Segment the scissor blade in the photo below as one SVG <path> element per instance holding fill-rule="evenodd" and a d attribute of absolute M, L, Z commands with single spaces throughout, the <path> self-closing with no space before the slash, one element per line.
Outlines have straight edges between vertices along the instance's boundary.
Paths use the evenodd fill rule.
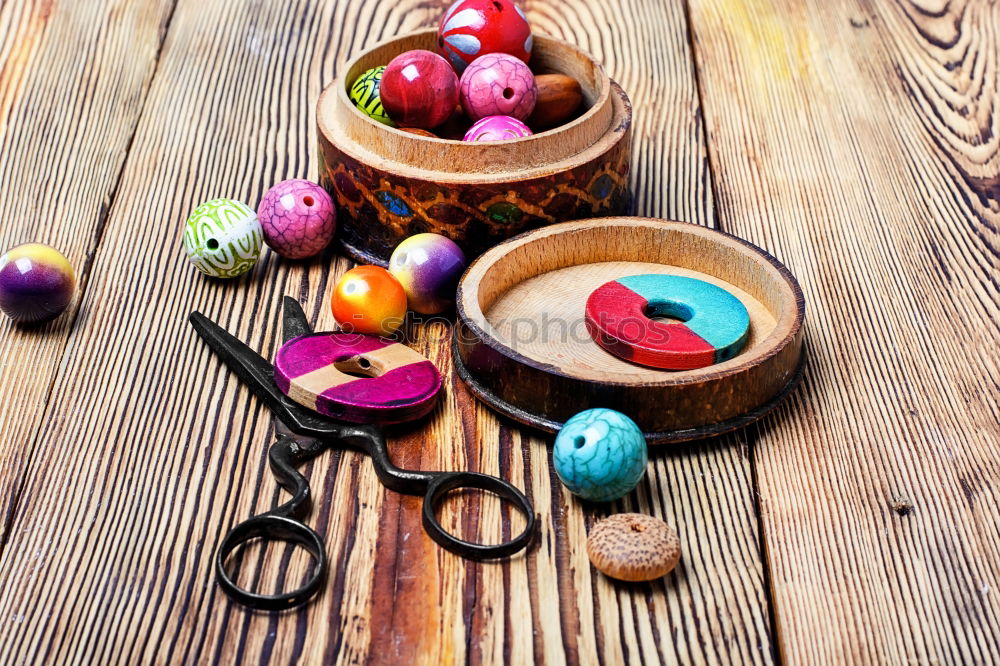
<path fill-rule="evenodd" d="M 283 342 L 286 343 L 295 338 L 313 332 L 307 318 L 300 304 L 295 298 L 286 295 L 283 300 Z"/>
<path fill-rule="evenodd" d="M 257 353 L 199 312 L 192 312 L 189 317 L 191 324 L 206 343 L 224 362 L 252 391 L 270 409 L 281 416 L 285 410 L 282 400 L 282 395 L 275 384 L 273 366 Z"/>

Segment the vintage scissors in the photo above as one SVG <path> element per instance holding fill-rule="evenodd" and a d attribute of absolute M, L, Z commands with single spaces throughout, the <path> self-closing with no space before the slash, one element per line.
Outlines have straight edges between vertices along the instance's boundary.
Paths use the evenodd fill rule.
<path fill-rule="evenodd" d="M 206 343 L 277 417 L 278 440 L 269 449 L 270 467 L 278 482 L 293 495 L 289 501 L 272 510 L 239 523 L 223 539 L 216 557 L 216 575 L 221 588 L 235 601 L 252 608 L 275 610 L 286 609 L 305 603 L 318 591 L 328 568 L 323 542 L 317 533 L 298 519 L 308 513 L 311 503 L 309 483 L 297 470 L 297 466 L 336 444 L 351 446 L 367 453 L 382 484 L 393 491 L 414 495 L 424 494 L 422 521 L 427 534 L 442 547 L 464 557 L 477 560 L 505 557 L 526 547 L 535 531 L 535 515 L 532 505 L 522 492 L 503 479 L 475 472 L 430 472 L 399 469 L 390 461 L 384 437 L 377 426 L 342 423 L 311 411 L 289 400 L 276 386 L 273 365 L 199 312 L 193 312 L 188 319 Z M 303 546 L 315 560 L 314 571 L 299 589 L 272 595 L 259 594 L 239 587 L 227 571 L 224 563 L 236 548 L 255 539 L 286 541 Z M 478 489 L 493 493 L 514 505 L 526 518 L 526 527 L 519 535 L 504 543 L 488 545 L 463 540 L 447 532 L 436 517 L 435 509 L 447 493 L 458 488 Z M 284 300 L 283 339 L 285 343 L 312 332 L 299 302 L 287 295 Z"/>

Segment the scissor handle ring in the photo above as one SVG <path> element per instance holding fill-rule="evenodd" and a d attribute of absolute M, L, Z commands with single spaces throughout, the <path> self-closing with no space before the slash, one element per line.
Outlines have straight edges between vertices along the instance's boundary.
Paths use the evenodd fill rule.
<path fill-rule="evenodd" d="M 435 476 L 429 483 L 423 506 L 423 526 L 430 537 L 442 547 L 463 557 L 476 560 L 494 559 L 511 555 L 526 547 L 534 534 L 536 519 L 532 505 L 524 494 L 511 484 L 499 478 L 474 472 L 443 472 Z M 447 493 L 458 488 L 472 488 L 490 492 L 511 503 L 525 516 L 527 524 L 522 532 L 511 540 L 498 544 L 482 544 L 461 539 L 446 531 L 436 517 L 436 508 Z"/>
<path fill-rule="evenodd" d="M 287 517 L 266 514 L 253 517 L 237 525 L 226 535 L 218 550 L 216 564 L 216 575 L 220 586 L 230 598 L 247 607 L 265 610 L 283 610 L 306 603 L 319 589 L 327 570 L 327 562 L 323 544 L 318 534 L 306 525 Z M 239 587 L 230 577 L 225 567 L 225 561 L 236 548 L 256 538 L 272 541 L 279 540 L 303 546 L 314 559 L 313 573 L 303 586 L 291 591 L 273 595 L 258 594 Z"/>

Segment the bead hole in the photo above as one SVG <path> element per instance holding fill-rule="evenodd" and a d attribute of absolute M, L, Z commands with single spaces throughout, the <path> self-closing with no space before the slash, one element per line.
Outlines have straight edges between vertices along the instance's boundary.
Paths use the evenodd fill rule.
<path fill-rule="evenodd" d="M 207 239 L 206 245 L 209 250 L 216 250 L 219 248 L 219 244 L 218 240 L 214 238 Z"/>
<path fill-rule="evenodd" d="M 583 447 L 586 443 L 586 438 L 583 436 L 577 436 L 573 441 L 574 448 L 579 449 Z"/>
<path fill-rule="evenodd" d="M 314 205 L 315 201 L 311 196 L 305 196 L 303 199 L 303 203 L 308 207 L 312 207 Z"/>
<path fill-rule="evenodd" d="M 629 525 L 632 532 L 643 532 L 645 531 L 645 527 L 641 524 L 637 523 L 633 523 Z"/>
<path fill-rule="evenodd" d="M 645 307 L 644 315 L 650 319 L 667 322 L 686 322 L 694 317 L 694 311 L 686 305 L 665 301 L 651 302 Z"/>
<path fill-rule="evenodd" d="M 510 99 L 514 96 L 514 92 L 515 92 L 512 88 L 508 87 L 503 90 L 503 96 L 504 98 L 509 100 Z"/>
<path fill-rule="evenodd" d="M 348 375 L 359 378 L 368 378 L 377 377 L 379 373 L 372 365 L 370 361 L 362 356 L 358 356 L 334 363 L 334 367 L 338 370 Z"/>

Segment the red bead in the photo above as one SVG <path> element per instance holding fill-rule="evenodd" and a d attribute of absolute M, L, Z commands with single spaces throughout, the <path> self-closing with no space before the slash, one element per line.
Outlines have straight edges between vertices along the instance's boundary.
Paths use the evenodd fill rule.
<path fill-rule="evenodd" d="M 448 58 L 458 72 L 463 72 L 468 64 L 480 56 L 492 53 L 506 53 L 526 62 L 530 59 L 533 43 L 531 28 L 524 14 L 512 0 L 457 0 L 442 17 L 438 32 L 438 44 L 440 52 Z"/>
<path fill-rule="evenodd" d="M 391 118 L 400 125 L 425 129 L 432 129 L 444 123 L 454 112 L 459 99 L 459 81 L 455 72 L 445 59 L 431 51 L 413 50 L 399 55 L 390 62 L 382 76 L 380 87 L 380 95 L 383 106 Z"/>

